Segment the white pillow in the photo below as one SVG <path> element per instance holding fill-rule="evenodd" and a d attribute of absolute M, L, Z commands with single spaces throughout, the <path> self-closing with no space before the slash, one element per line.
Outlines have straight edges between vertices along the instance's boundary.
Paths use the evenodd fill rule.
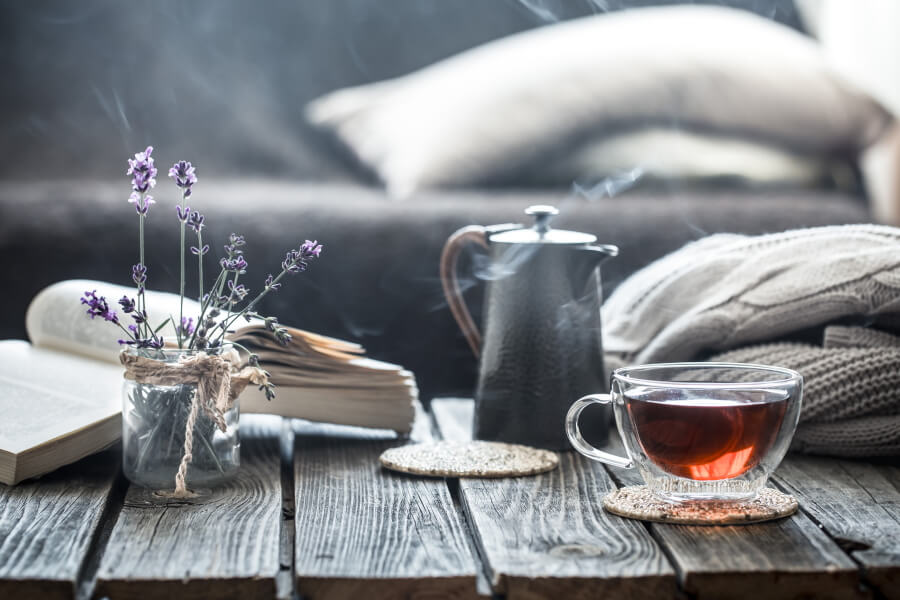
<path fill-rule="evenodd" d="M 307 113 L 312 122 L 333 131 L 365 165 L 373 169 L 395 195 L 407 195 L 422 187 L 476 184 L 519 169 L 539 169 L 583 148 L 586 141 L 633 129 L 666 128 L 747 139 L 748 143 L 809 155 L 853 157 L 880 135 L 892 118 L 879 104 L 833 75 L 814 42 L 799 33 L 744 11 L 715 7 L 679 6 L 630 10 L 576 20 L 511 36 L 463 53 L 406 76 L 389 81 L 336 91 L 310 103 Z"/>

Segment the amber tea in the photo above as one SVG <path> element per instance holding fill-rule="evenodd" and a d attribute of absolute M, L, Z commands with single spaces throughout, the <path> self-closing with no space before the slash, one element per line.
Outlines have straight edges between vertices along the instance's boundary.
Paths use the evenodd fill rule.
<path fill-rule="evenodd" d="M 566 416 L 566 433 L 573 447 L 586 457 L 619 468 L 636 468 L 647 487 L 654 496 L 667 502 L 743 502 L 757 497 L 789 448 L 801 411 L 803 378 L 798 372 L 783 367 L 736 363 L 696 362 L 639 365 L 616 369 L 611 378 L 610 393 L 589 394 L 574 402 Z M 592 446 L 582 436 L 578 423 L 581 412 L 590 405 L 611 405 L 619 432 L 627 449 L 626 456 L 617 455 Z"/>
<path fill-rule="evenodd" d="M 731 393 L 713 398 L 703 397 L 701 392 L 689 390 L 632 388 L 625 395 L 625 405 L 634 427 L 637 439 L 647 457 L 661 469 L 675 476 L 700 481 L 720 480 L 736 477 L 757 466 L 773 446 L 785 415 L 789 397 L 783 392 L 752 390 Z"/>

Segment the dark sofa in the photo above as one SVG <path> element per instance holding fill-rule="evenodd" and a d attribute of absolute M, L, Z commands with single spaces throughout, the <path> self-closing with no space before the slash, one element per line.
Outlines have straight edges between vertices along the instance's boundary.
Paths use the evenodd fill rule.
<path fill-rule="evenodd" d="M 678 182 L 636 187 L 613 197 L 574 194 L 570 188 L 454 190 L 428 192 L 395 202 L 326 140 L 303 123 L 302 106 L 328 89 L 399 75 L 479 43 L 542 23 L 543 18 L 571 18 L 597 10 L 595 3 L 474 2 L 337 0 L 317 3 L 159 2 L 140 9 L 111 2 L 7 4 L 0 6 L 0 61 L 7 76 L 0 105 L 0 253 L 5 267 L 0 305 L 0 338 L 24 337 L 24 309 L 37 290 L 59 279 L 82 277 L 129 283 L 131 265 L 137 261 L 137 218 L 129 205 L 125 158 L 152 142 L 161 176 L 147 231 L 150 287 L 177 290 L 177 229 L 173 207 L 177 193 L 163 174 L 172 161 L 183 158 L 196 162 L 199 178 L 191 204 L 206 215 L 212 257 L 219 258 L 227 235 L 233 231 L 246 235 L 251 288 L 277 267 L 286 249 L 314 237 L 326 246 L 321 260 L 267 301 L 263 308 L 290 324 L 363 343 L 373 356 L 404 365 L 417 373 L 423 397 L 471 392 L 477 367 L 442 298 L 437 262 L 443 241 L 459 226 L 524 220 L 523 209 L 532 204 L 556 204 L 563 212 L 554 225 L 594 233 L 602 242 L 620 245 L 621 255 L 602 267 L 606 293 L 635 269 L 695 238 L 719 231 L 759 233 L 806 226 L 870 221 L 862 193 L 772 187 L 755 190 L 725 185 L 690 188 Z M 798 28 L 799 24 L 790 1 L 725 2 L 743 5 Z M 479 262 L 473 254 L 463 269 L 474 284 Z M 481 286 L 467 292 L 478 319 Z M 661 2 L 608 2 L 609 8 Z"/>

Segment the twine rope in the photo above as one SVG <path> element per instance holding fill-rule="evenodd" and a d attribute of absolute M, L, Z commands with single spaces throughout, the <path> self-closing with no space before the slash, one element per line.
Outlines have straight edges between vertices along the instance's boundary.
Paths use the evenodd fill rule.
<path fill-rule="evenodd" d="M 236 399 L 250 383 L 264 385 L 269 381 L 265 371 L 254 366 L 239 367 L 240 359 L 235 351 L 213 356 L 203 352 L 179 358 L 178 362 L 170 363 L 122 351 L 120 361 L 125 369 L 125 378 L 141 384 L 165 386 L 194 385 L 195 389 L 191 402 L 191 409 L 185 425 L 185 438 L 182 457 L 175 479 L 174 497 L 189 497 L 186 481 L 187 468 L 192 460 L 193 432 L 200 410 L 224 433 L 228 429 L 224 414 L 233 407 Z"/>

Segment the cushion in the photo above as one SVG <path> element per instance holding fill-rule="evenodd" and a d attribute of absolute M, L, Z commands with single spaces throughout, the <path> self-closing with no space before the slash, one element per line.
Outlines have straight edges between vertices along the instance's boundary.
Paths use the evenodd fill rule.
<path fill-rule="evenodd" d="M 401 78 L 333 92 L 309 104 L 307 114 L 312 122 L 333 132 L 363 164 L 373 170 L 394 194 L 405 195 L 423 187 L 518 181 L 523 172 L 535 173 L 571 159 L 576 170 L 589 177 L 603 174 L 604 165 L 590 161 L 578 167 L 584 147 L 613 134 L 667 128 L 711 136 L 736 138 L 769 154 L 783 152 L 789 157 L 854 157 L 881 134 L 893 117 L 879 104 L 832 73 L 814 42 L 801 34 L 744 11 L 708 6 L 680 6 L 632 10 L 575 20 L 515 35 L 467 51 Z"/>

